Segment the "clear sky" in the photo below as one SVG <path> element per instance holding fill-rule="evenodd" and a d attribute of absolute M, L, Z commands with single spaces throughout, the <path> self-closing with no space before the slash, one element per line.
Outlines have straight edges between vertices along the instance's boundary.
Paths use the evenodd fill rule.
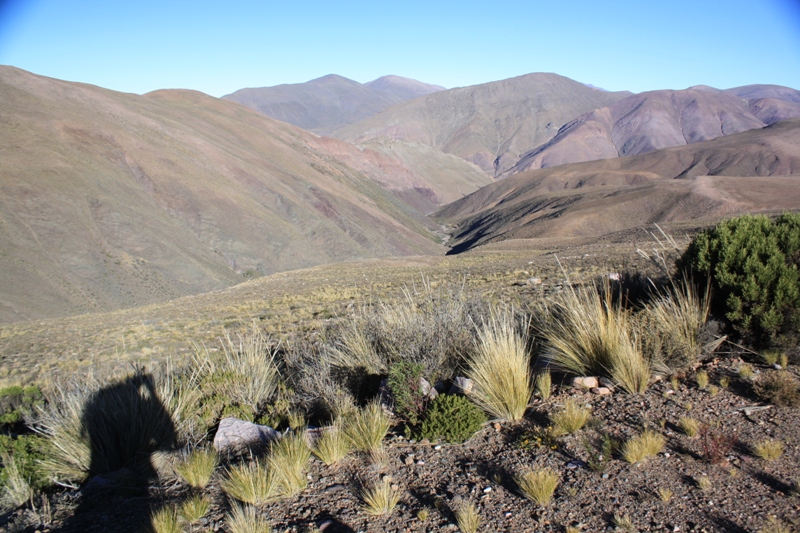
<path fill-rule="evenodd" d="M 161 88 L 192 88 L 218 97 L 240 88 L 302 82 L 333 72 L 364 83 L 385 74 L 396 74 L 451 88 L 497 80 L 534 72 L 552 72 L 611 90 L 680 89 L 700 84 L 723 88 L 756 83 L 780 84 L 800 89 L 800 0 L 637 0 L 633 1 L 569 0 L 444 0 L 260 0 L 205 1 L 201 0 L 0 0 L 0 62 L 47 76 L 90 83 L 121 91 L 142 93 Z"/>

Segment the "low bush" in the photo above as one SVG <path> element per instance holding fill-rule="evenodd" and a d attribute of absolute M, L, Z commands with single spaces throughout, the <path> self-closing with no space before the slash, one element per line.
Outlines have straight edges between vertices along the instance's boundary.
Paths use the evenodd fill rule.
<path fill-rule="evenodd" d="M 696 236 L 678 263 L 679 268 L 690 273 L 698 281 L 709 282 L 712 288 L 712 307 L 718 314 L 727 318 L 742 334 L 762 343 L 781 342 L 783 335 L 795 335 L 800 321 L 800 273 L 797 268 L 800 263 L 800 214 L 785 214 L 772 221 L 765 216 L 743 216 L 724 221 Z"/>
<path fill-rule="evenodd" d="M 44 398 L 42 393 L 38 386 L 29 386 L 25 387 L 17 386 L 6 387 L 0 390 L 0 427 L 7 425 L 13 426 L 22 422 L 26 414 L 32 414 L 38 408 L 44 406 Z"/>
<path fill-rule="evenodd" d="M 426 391 L 422 391 L 421 382 L 423 377 L 424 367 L 421 363 L 415 363 L 407 361 L 400 361 L 390 368 L 388 379 L 388 386 L 391 392 L 397 416 L 414 426 L 419 422 L 426 407 Z"/>
<path fill-rule="evenodd" d="M 473 355 L 469 359 L 467 376 L 474 381 L 474 388 L 471 395 L 477 404 L 491 415 L 501 419 L 518 420 L 524 416 L 533 392 L 530 370 L 530 356 L 527 350 L 527 338 L 525 334 L 519 334 L 515 328 L 513 312 L 505 311 L 494 315 L 478 332 L 478 341 Z"/>
<path fill-rule="evenodd" d="M 484 413 L 466 397 L 458 395 L 447 395 L 441 394 L 431 402 L 419 430 L 414 435 L 421 439 L 425 438 L 433 441 L 440 439 L 452 443 L 463 443 L 478 431 L 486 420 Z"/>

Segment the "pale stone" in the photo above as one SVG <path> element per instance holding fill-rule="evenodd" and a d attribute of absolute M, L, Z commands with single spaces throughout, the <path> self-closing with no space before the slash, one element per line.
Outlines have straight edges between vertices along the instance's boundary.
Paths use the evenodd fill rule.
<path fill-rule="evenodd" d="M 604 396 L 605 395 L 609 395 L 611 394 L 611 390 L 609 388 L 605 387 L 595 387 L 591 389 L 591 393 L 598 395 Z"/>
<path fill-rule="evenodd" d="M 456 377 L 450 389 L 449 394 L 459 394 L 468 395 L 472 392 L 473 388 L 473 382 L 471 379 L 464 377 L 460 376 Z"/>
<path fill-rule="evenodd" d="M 598 387 L 598 378 L 591 376 L 584 376 L 582 377 L 575 377 L 573 380 L 573 388 L 593 388 Z"/>
<path fill-rule="evenodd" d="M 281 438 L 281 433 L 267 426 L 261 425 L 231 417 L 228 417 L 221 420 L 216 434 L 214 438 L 213 445 L 218 452 L 233 451 L 243 451 L 252 447 L 256 447 L 265 445 L 271 441 Z"/>

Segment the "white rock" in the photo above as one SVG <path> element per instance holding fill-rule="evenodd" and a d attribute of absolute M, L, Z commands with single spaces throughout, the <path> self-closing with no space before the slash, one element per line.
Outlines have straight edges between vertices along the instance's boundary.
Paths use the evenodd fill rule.
<path fill-rule="evenodd" d="M 464 377 L 460 376 L 456 377 L 450 389 L 449 394 L 459 394 L 468 395 L 472 392 L 473 386 L 473 382 L 471 379 Z"/>
<path fill-rule="evenodd" d="M 233 451 L 243 451 L 252 447 L 264 445 L 271 441 L 281 438 L 281 433 L 267 426 L 261 425 L 231 417 L 228 417 L 221 420 L 217 432 L 214 437 L 213 446 L 218 452 Z"/>
<path fill-rule="evenodd" d="M 591 389 L 591 393 L 598 395 L 604 396 L 605 395 L 609 395 L 611 394 L 611 390 L 609 388 L 605 387 L 595 387 Z"/>

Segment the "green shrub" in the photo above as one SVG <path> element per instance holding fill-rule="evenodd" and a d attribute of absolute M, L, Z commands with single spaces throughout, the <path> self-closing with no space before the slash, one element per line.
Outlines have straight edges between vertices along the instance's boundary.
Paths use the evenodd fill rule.
<path fill-rule="evenodd" d="M 782 370 L 777 371 L 768 371 L 762 374 L 754 381 L 753 386 L 754 391 L 760 400 L 779 406 L 790 407 L 796 407 L 800 406 L 800 384 L 788 371 Z"/>
<path fill-rule="evenodd" d="M 413 425 L 418 423 L 424 411 L 426 402 L 425 391 L 422 390 L 421 383 L 424 367 L 421 363 L 403 361 L 393 365 L 389 372 L 388 385 L 394 399 L 395 413 L 401 418 Z"/>
<path fill-rule="evenodd" d="M 39 490 L 49 485 L 47 477 L 41 470 L 39 466 L 40 461 L 44 459 L 45 439 L 38 435 L 20 435 L 15 438 L 7 435 L 0 435 L 0 456 L 13 458 L 16 467 L 22 477 L 35 489 Z M 0 485 L 5 484 L 8 477 L 4 464 L 0 474 Z"/>
<path fill-rule="evenodd" d="M 419 438 L 426 438 L 430 440 L 442 439 L 451 443 L 461 443 L 467 440 L 477 431 L 486 420 L 483 411 L 474 404 L 466 397 L 458 395 L 442 395 L 436 397 L 430 404 L 419 430 Z"/>
<path fill-rule="evenodd" d="M 800 258 L 800 214 L 784 214 L 773 222 L 765 216 L 743 216 L 725 221 L 697 236 L 679 261 L 679 268 L 688 272 L 699 281 L 710 281 L 712 289 L 712 307 L 718 313 L 725 316 L 741 333 L 749 335 L 759 342 L 778 341 L 781 336 L 800 323 L 800 277 L 797 269 Z"/>
<path fill-rule="evenodd" d="M 7 387 L 0 390 L 0 426 L 18 424 L 23 421 L 25 411 L 31 411 L 35 408 L 43 405 L 43 395 L 38 386 L 30 386 L 26 387 L 16 386 Z"/>

